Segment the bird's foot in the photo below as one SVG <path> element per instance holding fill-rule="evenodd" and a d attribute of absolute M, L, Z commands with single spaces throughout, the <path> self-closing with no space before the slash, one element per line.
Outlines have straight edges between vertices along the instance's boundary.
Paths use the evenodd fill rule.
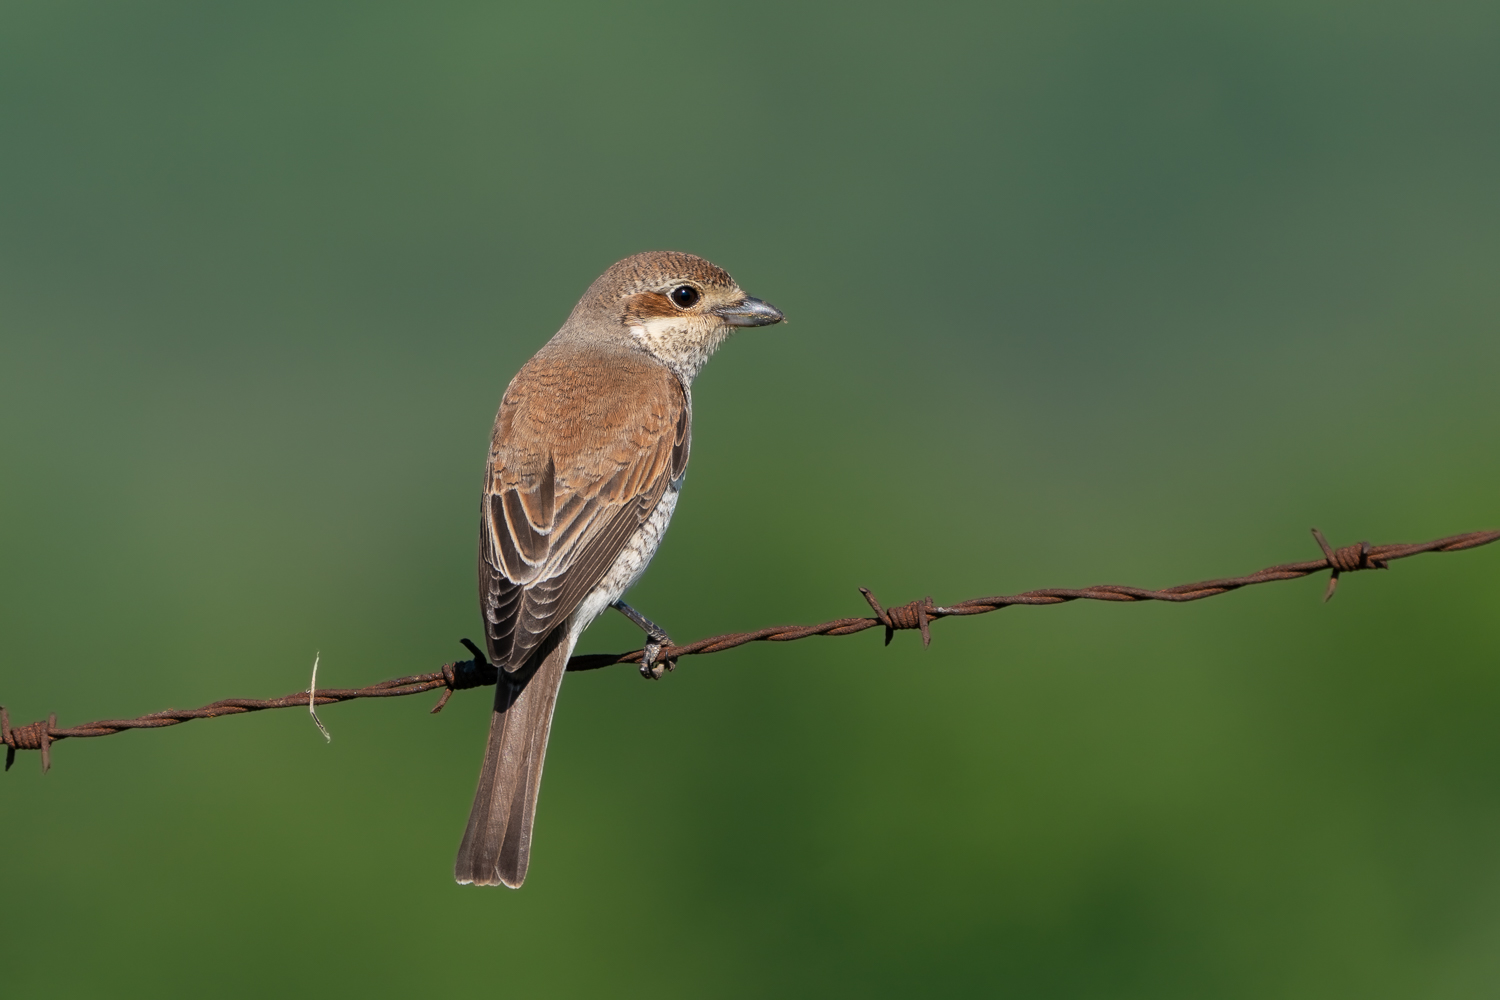
<path fill-rule="evenodd" d="M 676 665 L 675 660 L 658 661 L 662 650 L 672 647 L 674 643 L 668 633 L 649 619 L 622 601 L 617 601 L 612 605 L 646 633 L 647 639 L 644 648 L 644 654 L 639 668 L 642 676 L 647 679 L 658 680 L 667 672 L 674 670 Z"/>
<path fill-rule="evenodd" d="M 662 650 L 673 645 L 670 637 L 664 635 L 659 642 L 655 637 L 646 643 L 644 650 L 644 654 L 640 667 L 640 672 L 645 679 L 658 680 L 666 673 L 675 669 L 675 660 L 657 661 Z"/>

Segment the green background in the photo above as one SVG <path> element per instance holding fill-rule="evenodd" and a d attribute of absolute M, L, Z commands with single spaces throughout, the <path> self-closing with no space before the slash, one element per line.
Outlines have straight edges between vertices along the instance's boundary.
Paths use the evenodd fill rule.
<path fill-rule="evenodd" d="M 434 669 L 479 632 L 473 581 L 477 494 L 491 418 L 506 382 L 610 262 L 644 248 L 688 249 L 720 263 L 792 322 L 736 335 L 698 380 L 693 468 L 672 532 L 631 601 L 679 637 L 863 613 L 858 584 L 890 603 L 1107 582 L 1161 586 L 1315 556 L 1313 523 L 1338 543 L 1412 541 L 1500 524 L 1500 8 L 1492 3 L 635 4 L 259 3 L 5 2 L 0 19 L 0 696 L 18 724 L 56 712 L 63 724 L 304 688 L 315 651 L 329 687 Z M 1500 982 L 1500 549 L 1478 549 L 1350 577 L 1326 607 L 1319 577 L 1185 606 L 1074 604 L 940 623 L 926 652 L 914 634 L 810 640 L 691 659 L 659 685 L 623 668 L 569 677 L 557 713 L 528 884 L 518 893 L 455 887 L 450 870 L 478 771 L 489 695 L 463 692 L 436 718 L 431 696 L 327 708 L 328 746 L 298 710 L 58 745 L 47 777 L 29 754 L 0 783 L 0 982 L 13 994 L 561 996 L 1494 997 Z M 634 629 L 610 615 L 584 637 L 583 652 L 634 648 Z"/>

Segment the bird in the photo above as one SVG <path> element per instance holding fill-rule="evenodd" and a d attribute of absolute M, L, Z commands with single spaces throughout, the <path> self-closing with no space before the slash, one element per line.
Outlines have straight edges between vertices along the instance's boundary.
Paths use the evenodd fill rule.
<path fill-rule="evenodd" d="M 538 793 L 553 712 L 569 658 L 584 628 L 613 606 L 647 634 L 641 672 L 654 680 L 673 665 L 658 658 L 672 643 L 667 633 L 621 599 L 650 563 L 677 505 L 691 450 L 692 383 L 714 351 L 738 328 L 774 325 L 786 318 L 778 308 L 745 293 L 727 272 L 705 259 L 680 251 L 638 252 L 612 265 L 589 286 L 557 333 L 524 365 L 507 386 L 495 418 L 482 490 L 478 558 L 478 591 L 489 658 L 499 670 L 485 758 L 453 873 L 460 884 L 521 886 L 527 874 Z"/>

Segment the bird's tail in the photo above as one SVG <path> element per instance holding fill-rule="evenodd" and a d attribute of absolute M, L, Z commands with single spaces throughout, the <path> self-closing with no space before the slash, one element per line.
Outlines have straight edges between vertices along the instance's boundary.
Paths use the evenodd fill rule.
<path fill-rule="evenodd" d="M 550 727 L 558 691 L 575 641 L 567 625 L 555 630 L 520 669 L 511 674 L 500 670 L 486 753 L 474 801 L 455 865 L 455 880 L 461 884 L 521 886 L 526 874 L 538 792 Z"/>

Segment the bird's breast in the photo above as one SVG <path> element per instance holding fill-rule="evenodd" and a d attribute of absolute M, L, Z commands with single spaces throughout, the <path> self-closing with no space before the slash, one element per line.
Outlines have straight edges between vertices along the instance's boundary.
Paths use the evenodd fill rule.
<path fill-rule="evenodd" d="M 674 512 L 680 494 L 677 488 L 668 488 L 655 508 L 628 541 L 610 568 L 595 587 L 580 604 L 572 619 L 572 626 L 575 636 L 581 632 L 640 579 L 659 547 Z"/>

